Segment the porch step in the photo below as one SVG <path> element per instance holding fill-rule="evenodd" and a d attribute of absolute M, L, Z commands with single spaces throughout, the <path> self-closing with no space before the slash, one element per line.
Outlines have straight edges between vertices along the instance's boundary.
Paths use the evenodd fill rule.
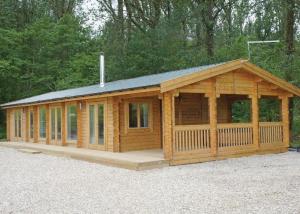
<path fill-rule="evenodd" d="M 29 149 L 19 149 L 17 150 L 23 153 L 34 154 L 39 154 L 42 152 L 40 151 Z"/>

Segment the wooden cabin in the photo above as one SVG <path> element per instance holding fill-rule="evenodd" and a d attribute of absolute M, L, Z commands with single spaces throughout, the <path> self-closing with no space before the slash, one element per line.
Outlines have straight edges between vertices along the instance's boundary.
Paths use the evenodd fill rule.
<path fill-rule="evenodd" d="M 245 60 L 235 60 L 229 62 L 174 71 L 105 83 L 103 87 L 96 85 L 48 93 L 4 104 L 1 106 L 7 111 L 7 140 L 12 141 L 27 142 L 84 148 L 115 152 L 124 152 L 136 150 L 159 149 L 164 153 L 164 159 L 169 160 L 171 165 L 199 162 L 252 154 L 285 152 L 289 146 L 289 98 L 293 96 L 300 96 L 300 89 L 256 66 Z M 276 99 L 280 104 L 278 121 L 267 121 L 260 118 L 260 99 Z M 234 121 L 232 106 L 241 101 L 249 104 L 249 121 Z M 243 105 L 239 108 L 243 111 Z"/>

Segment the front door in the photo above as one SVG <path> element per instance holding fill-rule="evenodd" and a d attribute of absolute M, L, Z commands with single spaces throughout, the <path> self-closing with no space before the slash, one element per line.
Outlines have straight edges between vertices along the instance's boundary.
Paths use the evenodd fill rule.
<path fill-rule="evenodd" d="M 50 119 L 51 123 L 50 128 L 50 136 L 51 144 L 56 145 L 61 145 L 62 131 L 62 112 L 61 107 L 52 107 L 50 110 Z"/>
<path fill-rule="evenodd" d="M 106 139 L 105 132 L 105 104 L 103 103 L 92 103 L 94 104 L 89 104 L 89 148 L 91 148 L 105 150 L 105 137 Z"/>

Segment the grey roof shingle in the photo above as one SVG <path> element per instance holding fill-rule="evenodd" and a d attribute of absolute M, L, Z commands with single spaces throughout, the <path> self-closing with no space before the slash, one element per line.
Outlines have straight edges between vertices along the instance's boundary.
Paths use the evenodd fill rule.
<path fill-rule="evenodd" d="M 185 69 L 167 72 L 156 74 L 148 75 L 134 78 L 115 81 L 105 83 L 105 87 L 100 87 L 99 84 L 83 87 L 52 92 L 47 93 L 27 98 L 7 103 L 1 105 L 1 107 L 7 107 L 40 102 L 51 101 L 55 100 L 72 98 L 77 97 L 91 95 L 95 95 L 114 92 L 121 91 L 130 90 L 140 88 L 144 88 L 154 86 L 159 86 L 162 82 L 184 76 L 192 73 L 199 72 L 203 71 L 209 68 L 214 67 L 223 63 L 215 64 L 196 67 Z"/>

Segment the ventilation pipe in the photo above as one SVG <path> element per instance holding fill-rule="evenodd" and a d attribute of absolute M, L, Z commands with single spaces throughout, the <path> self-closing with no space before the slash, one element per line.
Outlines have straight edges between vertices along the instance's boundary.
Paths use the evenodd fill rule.
<path fill-rule="evenodd" d="M 100 60 L 100 87 L 104 87 L 105 81 L 105 72 L 104 68 L 105 70 L 104 65 L 104 53 L 102 52 L 100 52 L 100 58 L 99 56 Z"/>

